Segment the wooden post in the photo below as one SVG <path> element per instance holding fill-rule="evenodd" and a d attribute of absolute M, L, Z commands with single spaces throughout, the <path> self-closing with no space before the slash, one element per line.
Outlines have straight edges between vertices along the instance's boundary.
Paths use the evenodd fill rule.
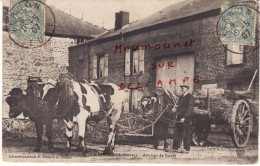
<path fill-rule="evenodd" d="M 252 79 L 248 88 L 248 92 L 250 90 L 253 82 L 255 78 L 257 72 L 257 68 Z"/>

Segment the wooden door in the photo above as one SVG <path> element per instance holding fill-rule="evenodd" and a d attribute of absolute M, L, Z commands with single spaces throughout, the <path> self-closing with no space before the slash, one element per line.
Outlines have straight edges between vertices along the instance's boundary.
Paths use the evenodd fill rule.
<path fill-rule="evenodd" d="M 131 93 L 132 100 L 131 103 L 132 103 L 131 108 L 131 112 L 136 113 L 136 114 L 141 113 L 138 111 L 141 111 L 141 105 L 140 101 L 141 103 L 141 99 L 143 96 L 143 91 L 136 89 L 132 89 L 134 90 L 131 90 L 132 95 Z"/>
<path fill-rule="evenodd" d="M 170 86 L 169 82 L 171 78 L 172 80 L 176 78 L 176 62 L 176 57 L 174 56 L 170 56 L 168 57 L 164 57 L 157 60 L 156 65 L 156 86 L 159 80 L 161 80 L 162 84 L 162 87 L 169 89 L 173 92 L 177 91 L 176 90 L 176 86 L 174 82 L 173 83 L 172 81 Z M 170 66 L 175 66 L 175 67 L 172 67 L 168 68 L 168 63 L 171 62 L 172 62 L 172 65 Z M 157 66 L 160 64 L 161 67 Z M 161 85 L 158 85 L 159 88 Z"/>
<path fill-rule="evenodd" d="M 189 77 L 189 79 L 184 83 L 190 86 L 190 92 L 194 91 L 193 90 L 193 86 L 194 70 L 194 58 L 192 54 L 188 54 L 190 55 L 183 55 L 177 56 L 177 63 L 176 67 L 177 75 L 176 73 L 177 87 L 177 92 L 181 91 L 179 85 L 183 84 L 183 80 L 185 77 Z"/>

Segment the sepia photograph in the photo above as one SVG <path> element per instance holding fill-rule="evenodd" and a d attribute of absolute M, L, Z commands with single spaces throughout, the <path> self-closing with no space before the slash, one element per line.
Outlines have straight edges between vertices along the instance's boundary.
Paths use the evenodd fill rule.
<path fill-rule="evenodd" d="M 3 0 L 2 13 L 2 130 L 2 159 L 4 163 L 105 163 L 182 164 L 258 164 L 259 100 L 259 0 Z"/>

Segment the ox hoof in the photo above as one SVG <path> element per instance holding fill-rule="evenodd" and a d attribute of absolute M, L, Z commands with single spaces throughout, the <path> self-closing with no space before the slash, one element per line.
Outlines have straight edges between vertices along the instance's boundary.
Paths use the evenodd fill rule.
<path fill-rule="evenodd" d="M 109 155 L 113 154 L 113 149 L 108 147 L 107 146 L 103 152 L 103 155 Z"/>
<path fill-rule="evenodd" d="M 80 152 L 80 150 L 84 158 L 86 155 L 86 150 L 87 152 L 86 147 L 78 146 L 77 145 L 76 151 Z"/>
<path fill-rule="evenodd" d="M 54 146 L 52 144 L 48 146 L 48 151 L 49 153 L 53 153 L 54 151 Z"/>
<path fill-rule="evenodd" d="M 41 150 L 41 148 L 37 147 L 32 151 L 35 152 L 40 152 Z"/>
<path fill-rule="evenodd" d="M 63 156 L 68 156 L 70 152 L 70 149 L 66 149 L 60 154 Z"/>
<path fill-rule="evenodd" d="M 76 149 L 74 149 L 78 152 L 80 152 L 82 150 L 82 146 L 81 145 L 77 145 Z"/>
<path fill-rule="evenodd" d="M 81 152 L 82 152 L 82 156 L 85 157 L 86 157 L 86 149 L 84 147 Z"/>
<path fill-rule="evenodd" d="M 48 148 L 48 152 L 50 153 L 54 153 L 54 148 L 52 147 L 53 148 Z"/>
<path fill-rule="evenodd" d="M 154 144 L 153 149 L 158 149 L 158 146 L 155 146 Z"/>

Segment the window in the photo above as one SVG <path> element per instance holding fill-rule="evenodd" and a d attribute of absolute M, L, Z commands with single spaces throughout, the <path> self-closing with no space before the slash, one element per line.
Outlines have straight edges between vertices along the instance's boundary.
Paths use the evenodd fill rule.
<path fill-rule="evenodd" d="M 97 78 L 107 77 L 108 75 L 108 54 L 104 54 L 106 55 L 96 56 L 94 56 L 93 59 L 93 79 L 99 79 Z"/>
<path fill-rule="evenodd" d="M 125 53 L 125 75 L 130 75 L 131 74 L 130 69 L 130 51 L 129 51 Z"/>
<path fill-rule="evenodd" d="M 137 50 L 138 51 L 134 51 L 133 54 L 133 62 L 132 73 L 134 74 L 138 74 L 139 70 L 139 62 L 138 64 L 139 60 L 139 51 Z"/>
<path fill-rule="evenodd" d="M 74 44 L 77 44 L 84 43 L 85 39 L 83 38 L 76 38 L 76 43 Z"/>
<path fill-rule="evenodd" d="M 144 51 L 143 49 L 139 49 L 139 50 L 134 51 L 131 57 L 131 52 L 129 51 L 128 50 L 125 54 L 125 75 L 130 75 L 130 74 L 134 75 L 141 74 L 144 72 Z"/>
<path fill-rule="evenodd" d="M 243 49 L 244 49 L 243 45 L 228 45 L 227 48 L 228 48 L 227 55 L 227 65 L 235 65 L 242 64 L 243 62 Z M 232 51 L 234 52 L 231 52 Z"/>

